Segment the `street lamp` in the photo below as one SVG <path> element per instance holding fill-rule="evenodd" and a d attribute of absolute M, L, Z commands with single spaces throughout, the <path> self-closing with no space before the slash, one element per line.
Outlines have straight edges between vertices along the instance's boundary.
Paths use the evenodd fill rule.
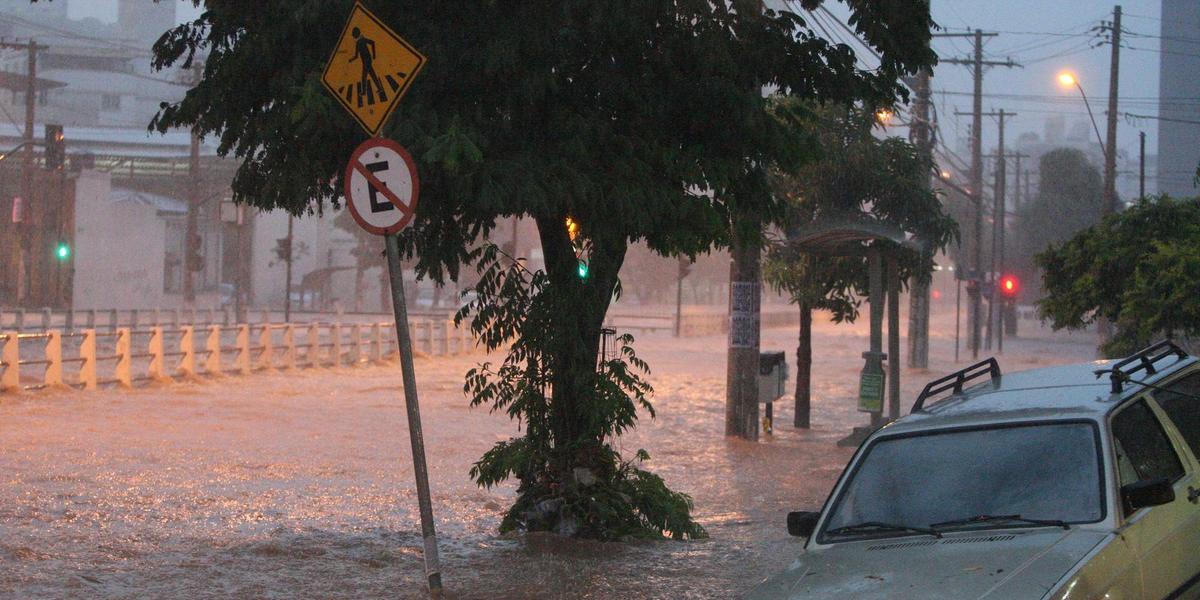
<path fill-rule="evenodd" d="M 1108 152 L 1112 150 L 1115 154 L 1115 140 L 1111 148 L 1106 148 L 1100 133 L 1093 114 L 1083 89 L 1074 75 L 1068 71 L 1062 71 L 1057 78 L 1060 84 L 1065 87 L 1069 87 L 1073 84 L 1079 91 L 1083 99 L 1105 159 L 1106 167 L 1106 192 L 1111 191 L 1114 172 L 1110 167 L 1113 163 L 1114 156 L 1110 156 Z M 1102 315 L 1097 318 L 1097 329 L 1101 342 L 1109 340 L 1109 324 L 1106 318 Z M 1101 212 L 1101 220 L 1112 209 L 1112 196 L 1106 194 Z M 1110 112 L 1110 125 L 1112 115 Z"/>
<path fill-rule="evenodd" d="M 1104 141 L 1100 133 L 1089 103 L 1086 94 L 1075 76 L 1068 71 L 1063 71 L 1057 75 L 1058 82 L 1064 87 L 1068 88 L 1074 86 L 1079 92 L 1083 100 L 1099 142 L 1102 154 L 1107 155 Z"/>

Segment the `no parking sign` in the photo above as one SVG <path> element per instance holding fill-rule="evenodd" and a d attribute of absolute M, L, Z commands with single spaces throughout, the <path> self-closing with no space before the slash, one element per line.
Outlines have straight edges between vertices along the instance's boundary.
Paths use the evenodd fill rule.
<path fill-rule="evenodd" d="M 359 146 L 351 156 L 344 174 L 344 193 L 349 211 L 358 224 L 368 232 L 378 235 L 386 235 L 398 232 L 410 225 L 415 214 L 419 193 L 419 180 L 416 168 L 410 154 L 399 144 L 391 140 L 380 138 L 372 138 Z"/>

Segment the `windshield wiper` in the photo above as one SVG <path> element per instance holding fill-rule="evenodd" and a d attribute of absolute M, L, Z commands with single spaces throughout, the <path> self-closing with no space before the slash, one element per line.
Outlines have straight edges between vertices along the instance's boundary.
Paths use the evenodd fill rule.
<path fill-rule="evenodd" d="M 831 535 L 845 534 L 868 531 L 905 531 L 926 534 L 939 538 L 943 535 L 932 528 L 917 527 L 905 525 L 900 525 L 875 521 L 870 521 L 839 527 L 824 532 Z"/>
<path fill-rule="evenodd" d="M 947 527 L 987 523 L 998 521 L 1013 521 L 1035 525 L 1061 527 L 1065 530 L 1070 530 L 1069 524 L 1064 521 L 1055 519 L 1035 519 L 1025 518 L 1020 515 L 988 515 L 984 514 L 966 518 L 945 521 L 932 524 L 928 527 L 935 530 Z"/>

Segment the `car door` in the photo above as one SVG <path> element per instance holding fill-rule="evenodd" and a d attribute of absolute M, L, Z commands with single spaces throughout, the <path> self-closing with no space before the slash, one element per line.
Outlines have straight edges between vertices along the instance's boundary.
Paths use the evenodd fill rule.
<path fill-rule="evenodd" d="M 1131 511 L 1124 505 L 1117 507 L 1125 520 L 1121 532 L 1129 541 L 1138 559 L 1142 574 L 1144 599 L 1177 598 L 1192 577 L 1192 554 L 1196 554 L 1195 535 L 1186 525 L 1194 515 L 1196 506 L 1188 501 L 1188 484 L 1194 485 L 1191 462 L 1183 460 L 1154 407 L 1146 398 L 1141 398 L 1117 410 L 1110 420 L 1119 486 L 1164 477 L 1173 482 L 1176 498 L 1173 502 Z"/>
<path fill-rule="evenodd" d="M 1152 392 L 1155 402 L 1165 416 L 1169 431 L 1176 439 L 1176 443 L 1189 466 L 1189 475 L 1185 477 L 1184 499 L 1188 501 L 1190 510 L 1185 523 L 1181 525 L 1190 536 L 1189 546 L 1193 548 L 1200 548 L 1200 372 L 1194 371 L 1160 386 Z M 1190 577 L 1178 594 L 1180 598 L 1200 598 L 1200 552 L 1192 552 L 1187 555 Z"/>

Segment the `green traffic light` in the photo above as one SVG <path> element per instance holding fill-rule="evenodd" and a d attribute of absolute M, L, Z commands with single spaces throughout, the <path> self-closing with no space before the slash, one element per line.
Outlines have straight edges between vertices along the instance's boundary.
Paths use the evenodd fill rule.
<path fill-rule="evenodd" d="M 71 249 L 68 245 L 64 243 L 60 243 L 56 249 L 56 255 L 58 259 L 64 261 L 70 258 L 71 253 Z"/>
<path fill-rule="evenodd" d="M 578 264 L 578 267 L 577 271 L 579 278 L 584 279 L 588 278 L 589 268 L 588 263 L 584 260 L 581 259 Z"/>

